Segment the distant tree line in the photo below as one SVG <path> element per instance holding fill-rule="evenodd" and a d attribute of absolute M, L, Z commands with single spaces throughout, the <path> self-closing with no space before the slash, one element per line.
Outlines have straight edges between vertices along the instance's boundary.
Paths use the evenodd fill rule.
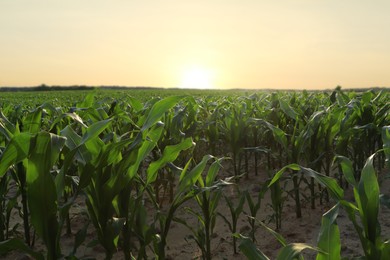
<path fill-rule="evenodd" d="M 45 84 L 42 84 L 38 86 L 12 87 L 0 87 L 0 92 L 14 92 L 37 91 L 55 91 L 82 90 L 105 89 L 123 90 L 134 89 L 142 90 L 143 89 L 157 89 L 162 90 L 166 88 L 160 87 L 136 86 L 89 86 L 83 85 L 61 86 L 56 85 L 52 86 L 49 86 Z M 268 92 L 271 91 L 298 92 L 304 89 L 274 89 L 270 88 L 248 89 L 235 88 L 229 90 L 234 91 L 244 91 L 246 90 L 257 91 L 255 90 Z M 345 89 L 349 91 L 364 92 L 370 90 L 377 91 L 384 90 L 388 91 L 390 88 L 386 87 L 380 87 L 376 87 L 364 88 L 351 88 Z M 332 91 L 332 89 L 326 89 L 318 90 L 320 89 L 307 90 L 313 92 Z M 336 90 L 340 90 L 342 87 L 337 85 Z M 180 88 L 169 88 L 172 90 Z"/>
<path fill-rule="evenodd" d="M 141 89 L 153 89 L 150 87 L 138 86 L 134 87 L 118 86 L 97 86 L 99 87 L 91 86 L 80 85 L 64 86 L 47 86 L 46 84 L 42 84 L 38 86 L 28 87 L 0 87 L 0 92 L 15 92 L 36 91 L 53 91 L 84 90 L 92 90 L 97 88 L 102 89 L 123 89 L 123 90 L 132 88 Z M 153 88 L 154 89 L 163 89 L 161 88 Z"/>

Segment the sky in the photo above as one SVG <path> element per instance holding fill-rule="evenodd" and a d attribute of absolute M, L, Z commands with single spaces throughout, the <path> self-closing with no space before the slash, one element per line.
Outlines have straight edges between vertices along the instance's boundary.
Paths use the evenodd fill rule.
<path fill-rule="evenodd" d="M 93 0 L 0 0 L 0 86 L 75 85 L 99 86 L 103 85 L 199 88 L 247 88 L 306 89 L 331 89 L 339 85 L 345 88 L 355 88 L 381 86 L 390 88 L 390 0 L 281 0 L 277 1 L 263 0 L 117 0 L 113 1 Z"/>

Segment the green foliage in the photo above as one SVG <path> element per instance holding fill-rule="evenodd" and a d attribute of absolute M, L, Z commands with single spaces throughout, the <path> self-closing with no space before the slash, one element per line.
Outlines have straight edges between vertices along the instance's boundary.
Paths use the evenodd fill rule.
<path fill-rule="evenodd" d="M 226 215 L 225 217 L 225 213 L 222 213 L 218 212 L 218 214 L 224 221 L 228 226 L 229 229 L 233 236 L 233 248 L 234 254 L 237 254 L 237 250 L 236 243 L 237 238 L 233 235 L 237 232 L 237 225 L 240 215 L 243 211 L 243 207 L 245 202 L 245 200 L 247 193 L 243 193 L 240 197 L 238 204 L 235 207 L 232 202 L 228 197 L 224 195 L 225 202 L 227 203 L 230 212 L 231 220 L 230 222 Z"/>
<path fill-rule="evenodd" d="M 337 224 L 336 219 L 338 215 L 339 208 L 339 204 L 336 204 L 333 208 L 323 215 L 321 224 L 321 228 L 318 237 L 318 242 L 317 246 L 322 250 L 317 255 L 316 260 L 322 260 L 341 259 L 341 248 L 340 233 L 339 228 Z"/>
<path fill-rule="evenodd" d="M 389 94 L 388 90 L 344 91 L 339 87 L 332 91 L 316 92 L 218 91 L 139 89 L 52 91 L 52 87 L 43 86 L 36 92 L 3 93 L 0 107 L 0 254 L 17 249 L 39 260 L 44 256 L 30 248 L 34 242 L 33 233 L 46 245 L 46 259 L 65 258 L 76 259 L 77 249 L 87 238 L 87 227 L 80 229 L 75 236 L 73 248 L 67 257 L 61 254 L 61 232 L 65 224 L 68 236 L 72 234 L 72 220 L 69 212 L 77 198 L 86 199 L 88 221 L 96 230 L 98 243 L 105 249 L 107 260 L 121 247 L 125 259 L 132 259 L 135 251 L 138 259 L 149 258 L 151 254 L 160 259 L 166 259 L 167 238 L 173 220 L 189 226 L 177 217 L 177 212 L 191 199 L 200 207 L 186 210 L 198 220 L 198 227 L 190 227 L 193 238 L 207 259 L 211 258 L 213 229 L 217 220 L 218 205 L 225 202 L 231 215 L 219 214 L 233 234 L 233 247 L 236 254 L 236 239 L 240 240 L 240 251 L 251 259 L 268 259 L 255 246 L 257 226 L 263 226 L 284 246 L 279 253 L 278 259 L 299 257 L 304 249 L 317 250 L 317 259 L 339 259 L 341 249 L 337 218 L 339 207 L 345 209 L 356 230 L 367 258 L 382 259 L 389 255 L 390 247 L 381 235 L 378 219 L 380 205 L 389 205 L 389 194 L 380 194 L 378 175 L 390 159 L 390 113 Z M 301 216 L 301 200 L 310 200 L 312 208 L 325 200 L 336 205 L 323 215 L 317 248 L 303 244 L 289 244 L 277 233 L 256 219 L 263 197 L 270 190 L 277 230 L 282 227 L 283 202 L 291 196 L 295 200 L 297 218 Z M 245 189 L 235 204 L 226 197 L 222 188 L 243 176 L 249 177 L 254 168 L 255 176 L 266 170 L 270 179 L 252 179 L 263 188 L 253 196 Z M 18 239 L 9 226 L 9 218 L 14 210 L 20 213 L 24 230 L 24 238 Z M 239 220 L 245 217 L 251 226 L 250 239 L 236 233 Z M 222 166 L 222 158 L 229 158 L 233 168 L 226 167 L 224 172 L 236 177 L 221 180 L 218 173 Z M 344 191 L 350 185 L 354 190 L 354 201 L 344 200 Z M 164 196 L 170 186 L 169 202 Z M 304 186 L 310 187 L 307 193 Z"/>
<path fill-rule="evenodd" d="M 65 138 L 51 134 L 42 132 L 37 134 L 32 141 L 32 148 L 27 161 L 27 187 L 28 203 L 30 210 L 31 222 L 37 233 L 43 240 L 48 250 L 47 259 L 56 259 L 61 255 L 59 243 L 60 232 L 60 228 L 57 217 L 57 193 L 53 177 L 50 172 L 53 166 L 56 162 L 63 146 L 65 142 Z"/>
<path fill-rule="evenodd" d="M 359 236 L 361 244 L 364 250 L 366 257 L 370 259 L 385 259 L 389 250 L 389 244 L 385 241 L 382 240 L 380 227 L 378 217 L 380 202 L 379 184 L 377 179 L 377 175 L 373 166 L 373 162 L 375 153 L 368 158 L 362 171 L 360 179 L 358 183 L 355 181 L 353 171 L 349 159 L 342 157 L 340 162 L 343 166 L 343 172 L 349 182 L 353 187 L 354 193 L 354 197 L 356 204 L 342 200 L 340 202 L 347 212 L 350 220 L 354 225 L 356 231 Z M 360 218 L 361 226 L 356 219 L 357 213 Z"/>

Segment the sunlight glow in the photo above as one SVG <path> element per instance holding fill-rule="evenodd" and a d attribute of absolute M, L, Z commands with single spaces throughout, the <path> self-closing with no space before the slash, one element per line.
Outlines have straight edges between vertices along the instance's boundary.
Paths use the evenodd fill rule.
<path fill-rule="evenodd" d="M 195 89 L 208 89 L 215 88 L 214 82 L 214 78 L 215 76 L 212 70 L 201 67 L 191 67 L 188 69 L 184 70 L 182 74 L 182 78 L 181 82 L 179 86 L 180 88 Z"/>

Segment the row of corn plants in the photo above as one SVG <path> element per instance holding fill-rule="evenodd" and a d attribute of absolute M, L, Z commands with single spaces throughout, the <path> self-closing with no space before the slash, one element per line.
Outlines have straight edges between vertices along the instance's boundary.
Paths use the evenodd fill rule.
<path fill-rule="evenodd" d="M 379 195 L 377 178 L 371 179 L 383 170 L 389 153 L 389 111 L 388 92 L 369 91 L 362 93 L 343 91 L 339 87 L 332 92 L 261 92 L 244 96 L 170 96 L 163 99 L 157 97 L 142 101 L 130 95 L 118 98 L 97 98 L 93 91 L 81 101 L 70 105 L 46 103 L 38 106 L 24 106 L 7 103 L 1 104 L 0 125 L 0 180 L 1 212 L 0 253 L 19 250 L 38 259 L 79 258 L 78 247 L 85 242 L 89 223 L 95 228 L 96 242 L 104 248 L 106 259 L 111 259 L 120 247 L 124 259 L 166 258 L 167 239 L 173 221 L 187 226 L 204 259 L 212 259 L 212 236 L 217 221 L 225 221 L 232 234 L 232 250 L 237 253 L 237 238 L 242 242 L 239 247 L 251 260 L 266 256 L 256 249 L 256 229 L 262 226 L 276 236 L 283 246 L 279 259 L 285 259 L 286 254 L 293 258 L 305 248 L 313 248 L 318 251 L 318 258 L 339 255 L 329 241 L 338 245 L 336 221 L 338 207 L 344 207 L 355 227 L 367 258 L 379 259 L 387 254 L 387 242 L 383 242 L 375 223 L 379 204 L 372 207 L 363 203 L 378 198 L 385 203 L 387 197 Z M 256 218 L 266 191 L 271 194 L 272 219 L 275 223 L 275 230 L 282 229 L 284 201 L 291 198 L 295 204 L 296 218 L 302 217 L 302 201 L 307 200 L 313 209 L 320 203 L 330 202 L 336 204 L 323 218 L 323 224 L 317 247 L 305 245 L 288 245 L 280 235 Z M 240 193 L 237 206 L 222 192 L 226 186 L 238 185 L 241 177 L 256 179 L 262 188 L 254 199 L 246 189 Z M 76 200 L 82 198 L 85 202 L 88 222 L 81 230 L 73 231 L 70 211 Z M 76 233 L 73 250 L 64 253 L 61 247 L 61 237 L 64 230 L 69 234 Z M 24 237 L 16 236 L 18 227 L 10 227 L 10 217 L 14 211 L 18 212 L 22 221 Z M 177 217 L 178 210 L 184 210 L 198 221 L 198 226 L 194 227 Z M 237 234 L 237 222 L 244 217 L 252 228 L 248 234 Z M 343 199 L 343 189 L 354 189 L 355 203 Z M 34 248 L 37 237 L 45 246 L 45 252 L 37 252 Z M 227 203 L 230 213 L 217 211 L 220 203 Z M 196 209 L 185 206 L 191 201 L 199 205 Z M 255 177 L 266 171 L 269 177 L 261 179 Z M 218 174 L 223 164 L 225 169 L 224 179 Z M 360 213 L 361 222 L 356 221 L 356 213 Z M 325 237 L 331 233 L 333 238 Z"/>

